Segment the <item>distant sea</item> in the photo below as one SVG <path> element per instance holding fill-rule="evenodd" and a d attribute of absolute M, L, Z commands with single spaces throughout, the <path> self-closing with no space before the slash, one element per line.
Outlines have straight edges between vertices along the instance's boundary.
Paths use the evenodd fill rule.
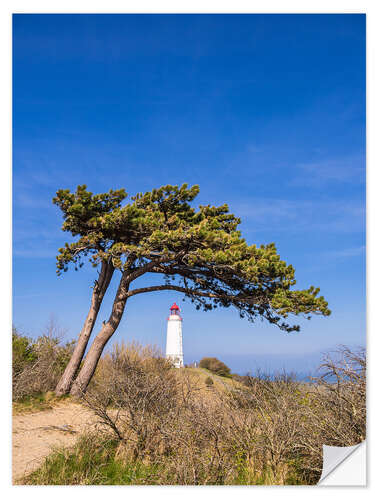
<path fill-rule="evenodd" d="M 232 372 L 241 375 L 246 375 L 248 374 L 255 375 L 259 373 L 265 374 L 270 376 L 277 373 L 293 373 L 299 381 L 308 381 L 309 376 L 314 376 L 322 360 L 322 355 L 319 351 L 310 353 L 292 354 L 241 354 L 237 355 L 213 353 L 209 353 L 198 356 L 193 356 L 186 354 L 184 357 L 185 363 L 199 362 L 201 358 L 205 356 L 216 357 L 229 366 Z"/>

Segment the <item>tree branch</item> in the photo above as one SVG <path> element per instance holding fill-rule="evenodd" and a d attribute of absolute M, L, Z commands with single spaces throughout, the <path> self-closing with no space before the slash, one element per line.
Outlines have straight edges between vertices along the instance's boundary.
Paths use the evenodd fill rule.
<path fill-rule="evenodd" d="M 255 300 L 249 297 L 249 298 L 223 294 L 223 295 L 200 291 L 174 285 L 157 285 L 153 286 L 135 289 L 127 292 L 127 296 L 130 297 L 141 293 L 145 293 L 164 290 L 172 290 L 180 292 L 185 294 L 189 296 L 193 295 L 194 296 L 211 298 L 216 299 L 222 299 L 248 303 L 250 302 L 255 303 Z"/>
<path fill-rule="evenodd" d="M 154 268 L 158 265 L 169 261 L 178 259 L 185 252 L 181 252 L 177 253 L 174 257 L 163 255 L 158 258 L 157 258 L 138 268 L 128 276 L 128 281 L 130 282 L 134 280 L 147 272 L 153 271 Z"/>

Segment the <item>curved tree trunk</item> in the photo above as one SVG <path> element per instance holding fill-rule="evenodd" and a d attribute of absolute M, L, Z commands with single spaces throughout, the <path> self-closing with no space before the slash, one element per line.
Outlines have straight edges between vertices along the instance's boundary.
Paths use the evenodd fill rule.
<path fill-rule="evenodd" d="M 98 281 L 96 283 L 92 295 L 90 308 L 72 355 L 66 368 L 56 387 L 55 391 L 57 395 L 63 395 L 69 393 L 69 392 L 82 360 L 91 334 L 96 321 L 99 310 L 104 296 L 112 278 L 114 270 L 113 264 L 110 262 L 102 261 L 101 268 Z"/>
<path fill-rule="evenodd" d="M 70 391 L 72 395 L 79 396 L 86 391 L 88 385 L 94 373 L 101 355 L 105 346 L 111 337 L 115 332 L 121 320 L 128 296 L 129 283 L 124 273 L 117 291 L 110 318 L 103 326 L 101 330 L 95 338 L 85 358 L 84 364 L 72 386 L 71 391 Z"/>

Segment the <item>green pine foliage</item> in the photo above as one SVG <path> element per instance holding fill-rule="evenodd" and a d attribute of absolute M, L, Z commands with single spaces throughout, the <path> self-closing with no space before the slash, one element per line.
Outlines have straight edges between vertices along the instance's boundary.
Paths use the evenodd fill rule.
<path fill-rule="evenodd" d="M 62 229 L 79 238 L 73 243 L 67 243 L 60 249 L 57 259 L 57 272 L 66 271 L 71 263 L 77 268 L 83 264 L 83 258 L 88 257 L 92 265 L 97 266 L 102 260 L 110 260 L 117 269 L 131 276 L 130 282 L 147 272 L 164 278 L 164 282 L 156 281 L 155 286 L 129 291 L 128 296 L 160 290 L 174 290 L 182 293 L 200 309 L 206 311 L 221 307 L 235 307 L 241 316 L 253 321 L 260 316 L 286 332 L 299 331 L 299 325 L 292 325 L 285 321 L 289 314 L 302 315 L 310 320 L 311 314 L 329 315 L 328 303 L 319 293 L 319 289 L 312 286 L 305 290 L 295 290 L 296 281 L 294 268 L 281 259 L 274 243 L 257 246 L 246 242 L 239 229 L 240 219 L 231 213 L 226 203 L 220 206 L 201 205 L 197 208 L 192 204 L 199 192 L 199 186 L 178 186 L 166 185 L 148 192 L 135 195 L 129 203 L 122 203 L 127 196 L 124 189 L 96 195 L 88 191 L 85 185 L 78 187 L 75 193 L 65 190 L 58 191 L 53 201 L 63 212 L 64 221 Z"/>

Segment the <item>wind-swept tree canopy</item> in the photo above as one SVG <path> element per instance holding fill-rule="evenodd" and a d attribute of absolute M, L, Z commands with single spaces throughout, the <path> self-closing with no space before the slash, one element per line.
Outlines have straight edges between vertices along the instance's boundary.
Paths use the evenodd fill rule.
<path fill-rule="evenodd" d="M 163 277 L 162 283 L 158 279 L 155 285 L 141 288 L 128 287 L 126 298 L 142 293 L 163 290 L 173 290 L 182 293 L 196 305 L 206 311 L 219 307 L 235 307 L 241 316 L 253 321 L 257 317 L 262 317 L 287 332 L 299 330 L 299 325 L 291 325 L 285 321 L 289 314 L 299 314 L 309 318 L 311 314 L 329 315 L 328 303 L 319 295 L 319 288 L 311 287 L 306 290 L 292 290 L 296 283 L 294 269 L 279 257 L 274 242 L 266 245 L 248 245 L 238 229 L 240 219 L 231 214 L 226 204 L 216 207 L 208 205 L 195 208 L 191 203 L 199 192 L 199 187 L 184 184 L 180 187 L 169 185 L 132 197 L 130 203 L 120 206 L 126 194 L 123 190 L 111 191 L 107 194 L 94 196 L 86 190 L 86 186 L 79 186 L 75 195 L 66 190 L 59 191 L 54 201 L 63 211 L 65 220 L 63 229 L 81 237 L 77 242 L 65 245 L 60 251 L 57 267 L 59 272 L 67 269 L 69 263 L 81 265 L 80 258 L 89 255 L 93 266 L 99 261 L 111 259 L 114 266 L 127 276 L 129 286 L 138 276 L 149 273 Z"/>
<path fill-rule="evenodd" d="M 110 190 L 109 192 L 95 195 L 87 190 L 87 185 L 78 186 L 75 193 L 71 193 L 69 189 L 57 191 L 56 195 L 53 199 L 53 203 L 59 206 L 63 214 L 64 222 L 62 226 L 62 230 L 70 233 L 74 236 L 80 236 L 79 240 L 70 244 L 66 242 L 65 247 L 59 249 L 59 254 L 57 257 L 57 273 L 61 275 L 61 271 L 67 271 L 69 263 L 73 263 L 76 269 L 83 265 L 82 256 L 91 255 L 91 261 L 95 267 L 98 263 L 98 251 L 106 252 L 115 239 L 116 235 L 103 231 L 100 222 L 103 216 L 117 209 L 121 206 L 121 202 L 126 198 L 127 194 L 124 189 L 115 190 Z"/>

